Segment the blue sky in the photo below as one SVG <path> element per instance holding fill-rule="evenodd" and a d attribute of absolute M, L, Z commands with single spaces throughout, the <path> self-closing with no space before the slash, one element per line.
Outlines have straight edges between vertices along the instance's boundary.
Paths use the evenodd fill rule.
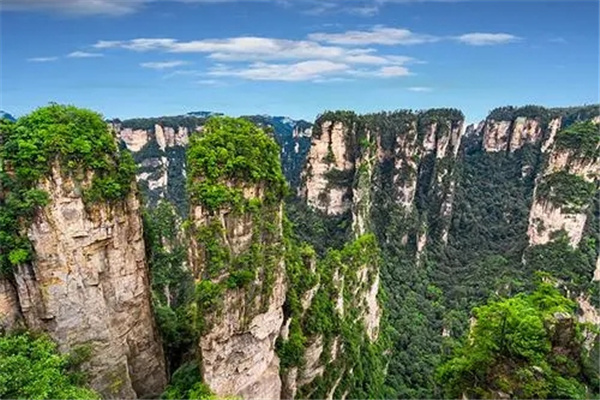
<path fill-rule="evenodd" d="M 1 89 L 0 108 L 19 116 L 52 101 L 91 108 L 110 118 L 180 114 L 196 110 L 218 111 L 233 115 L 248 114 L 284 115 L 311 120 L 323 110 L 347 109 L 364 112 L 410 108 L 455 107 L 464 111 L 469 121 L 483 119 L 489 110 L 497 106 L 534 104 L 557 106 L 599 103 L 599 1 L 571 1 L 331 0 L 2 0 L 0 77 Z"/>

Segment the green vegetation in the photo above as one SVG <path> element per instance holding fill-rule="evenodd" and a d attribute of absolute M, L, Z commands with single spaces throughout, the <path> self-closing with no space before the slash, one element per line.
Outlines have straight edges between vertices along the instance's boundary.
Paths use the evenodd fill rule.
<path fill-rule="evenodd" d="M 15 333 L 7 335 L 0 336 L 0 397 L 6 399 L 100 399 L 99 395 L 83 385 L 84 376 L 77 371 L 78 362 L 83 362 L 82 351 L 72 356 L 62 355 L 57 351 L 56 345 L 47 336 L 40 336 L 29 333 Z"/>
<path fill-rule="evenodd" d="M 594 182 L 589 182 L 577 175 L 562 170 L 545 176 L 539 184 L 537 193 L 539 197 L 550 202 L 559 207 L 564 207 L 567 212 L 578 212 L 591 203 L 592 199 L 596 193 L 597 187 Z"/>
<path fill-rule="evenodd" d="M 367 311 L 363 301 L 379 268 L 379 250 L 374 235 L 365 235 L 350 243 L 340 250 L 330 250 L 323 259 L 317 261 L 315 252 L 308 244 L 300 245 L 293 236 L 291 223 L 286 223 L 286 264 L 289 290 L 284 307 L 286 318 L 290 320 L 288 340 L 278 339 L 276 346 L 281 362 L 282 374 L 290 367 L 303 368 L 305 349 L 318 337 L 322 338 L 324 349 L 320 359 L 321 365 L 327 365 L 323 374 L 310 383 L 299 388 L 297 398 L 325 398 L 336 382 L 339 381 L 333 398 L 340 398 L 345 392 L 349 398 L 384 398 L 385 360 L 384 351 L 389 348 L 387 325 L 384 320 L 380 327 L 378 339 L 373 342 L 368 338 L 362 320 Z M 307 310 L 303 309 L 301 300 L 307 291 L 319 284 Z M 359 280 L 358 272 L 364 267 L 367 271 L 366 281 Z M 342 295 L 343 314 L 337 310 L 338 297 Z M 333 346 L 337 346 L 337 354 L 332 359 Z M 343 294 L 341 283 L 343 279 Z"/>
<path fill-rule="evenodd" d="M 579 158 L 588 159 L 592 161 L 600 156 L 600 125 L 589 120 L 576 123 L 557 133 L 555 141 L 555 145 L 557 149 L 571 150 L 574 154 L 575 158 Z"/>
<path fill-rule="evenodd" d="M 163 340 L 163 345 L 166 356 L 168 371 L 175 371 L 184 360 L 193 356 L 197 343 L 198 337 L 192 316 L 194 312 L 191 305 L 194 299 L 194 289 L 193 276 L 184 265 L 187 258 L 185 240 L 180 231 L 181 225 L 180 220 L 174 208 L 168 203 L 163 201 L 154 209 L 148 209 L 143 213 L 144 231 L 144 237 L 146 245 L 146 255 L 149 265 L 151 281 L 153 306 L 156 321 Z"/>
<path fill-rule="evenodd" d="M 176 129 L 179 127 L 186 127 L 188 130 L 193 131 L 204 123 L 205 119 L 194 116 L 184 115 L 179 116 L 167 116 L 155 118 L 135 118 L 122 121 L 116 120 L 111 122 L 118 124 L 120 123 L 122 128 L 129 128 L 135 130 L 139 129 L 141 130 L 154 131 L 155 125 L 160 125 L 164 127 L 172 127 Z"/>
<path fill-rule="evenodd" d="M 543 119 L 545 120 L 551 118 L 550 110 L 540 106 L 532 105 L 527 105 L 522 107 L 518 107 L 508 106 L 496 108 L 490 112 L 487 118 L 491 120 L 502 121 L 511 121 L 519 117 L 538 119 Z"/>
<path fill-rule="evenodd" d="M 178 400 L 182 399 L 197 400 L 213 400 L 217 398 L 206 385 L 201 382 L 201 376 L 200 371 L 196 363 L 192 362 L 183 365 L 175 371 L 165 392 L 162 394 L 161 398 L 167 400 Z"/>
<path fill-rule="evenodd" d="M 123 199 L 131 190 L 134 179 L 135 165 L 130 154 L 124 151 L 119 152 L 114 138 L 100 115 L 88 110 L 67 106 L 53 104 L 40 108 L 12 123 L 5 120 L 0 124 L 2 141 L 0 149 L 0 176 L 1 188 L 4 194 L 0 199 L 0 271 L 9 272 L 13 265 L 27 261 L 30 256 L 30 245 L 27 239 L 21 235 L 21 227 L 30 223 L 35 214 L 36 209 L 47 204 L 48 194 L 37 188 L 43 178 L 50 176 L 55 166 L 60 166 L 60 171 L 63 176 L 69 176 L 78 186 L 74 191 L 81 191 L 87 205 L 104 201 L 113 202 Z M 93 172 L 92 181 L 88 182 L 87 172 Z"/>
<path fill-rule="evenodd" d="M 286 184 L 281 169 L 277 144 L 260 129 L 247 120 L 222 117 L 213 117 L 208 120 L 202 133 L 191 137 L 187 154 L 188 166 L 188 193 L 193 203 L 200 204 L 213 211 L 225 206 L 229 206 L 243 211 L 245 203 L 242 189 L 243 185 L 250 186 L 261 184 L 265 189 L 265 199 L 277 199 L 285 194 Z"/>
<path fill-rule="evenodd" d="M 529 295 L 521 294 L 507 299 L 491 301 L 486 305 L 474 309 L 475 322 L 471 330 L 454 351 L 452 358 L 438 368 L 438 378 L 444 389 L 445 397 L 459 398 L 465 395 L 469 398 L 495 398 L 507 396 L 513 398 L 553 398 L 590 399 L 587 387 L 598 383 L 597 377 L 588 378 L 583 360 L 587 355 L 583 345 L 584 337 L 582 333 L 586 328 L 578 322 L 575 313 L 575 303 L 563 296 L 550 283 L 541 283 L 536 291 Z"/>

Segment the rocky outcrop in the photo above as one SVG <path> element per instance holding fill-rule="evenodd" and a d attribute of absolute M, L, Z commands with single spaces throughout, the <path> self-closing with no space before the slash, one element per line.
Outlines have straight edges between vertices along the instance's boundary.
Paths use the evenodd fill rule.
<path fill-rule="evenodd" d="M 38 211 L 27 233 L 35 255 L 35 262 L 18 265 L 14 272 L 19 308 L 26 326 L 30 329 L 46 331 L 58 344 L 61 351 L 70 351 L 79 347 L 91 349 L 91 358 L 82 365 L 88 376 L 90 385 L 107 398 L 133 398 L 159 395 L 167 384 L 161 342 L 155 329 L 150 300 L 150 292 L 138 198 L 134 190 L 123 200 L 112 204 L 105 203 L 86 206 L 82 200 L 80 183 L 62 175 L 59 167 L 54 167 L 51 174 L 38 185 L 51 196 L 49 204 Z M 3 299 L 11 298 L 10 287 L 2 283 Z"/>
<path fill-rule="evenodd" d="M 149 139 L 149 135 L 148 131 L 139 129 L 134 130 L 130 128 L 121 129 L 118 125 L 116 128 L 119 132 L 120 137 L 128 149 L 133 152 L 138 152 L 147 144 Z"/>
<path fill-rule="evenodd" d="M 206 119 L 214 114 L 203 112 L 183 116 L 136 119 L 112 122 L 111 126 L 127 149 L 132 152 L 138 166 L 137 179 L 148 205 L 154 208 L 161 200 L 166 199 L 176 205 L 180 214 L 187 214 L 188 206 L 185 200 L 185 149 L 193 132 L 201 131 Z M 284 117 L 263 116 L 245 116 L 260 126 L 269 128 L 281 148 L 282 168 L 287 179 L 294 188 L 298 186 L 301 172 L 308 150 L 312 133 L 312 124 L 302 120 L 294 120 Z"/>
<path fill-rule="evenodd" d="M 486 120 L 483 129 L 483 147 L 488 152 L 508 151 L 513 152 L 527 144 L 539 143 L 543 135 L 543 131 L 541 123 L 535 119 L 523 117 L 517 117 L 513 120 L 502 120 L 498 121 L 493 119 Z"/>
<path fill-rule="evenodd" d="M 402 209 L 407 216 L 421 206 L 416 200 L 418 190 L 424 195 L 437 197 L 438 210 L 443 216 L 439 235 L 446 241 L 455 190 L 454 164 L 448 161 L 456 159 L 465 129 L 462 115 L 457 110 L 430 110 L 418 113 L 402 111 L 361 116 L 345 112 L 329 112 L 319 117 L 316 123 L 303 175 L 303 184 L 299 193 L 310 206 L 329 216 L 341 215 L 351 210 L 352 231 L 357 236 L 370 230 L 374 186 L 386 186 L 385 190 L 392 193 L 392 201 Z"/>
<path fill-rule="evenodd" d="M 20 310 L 19 300 L 17 296 L 16 289 L 13 284 L 6 277 L 0 277 L 0 333 L 17 327 L 22 318 Z"/>
<path fill-rule="evenodd" d="M 598 180 L 600 176 L 600 160 L 593 158 L 580 157 L 577 149 L 568 149 L 549 145 L 545 146 L 547 153 L 547 162 L 537 181 L 533 201 L 530 212 L 528 234 L 530 245 L 538 245 L 547 243 L 553 240 L 557 233 L 564 231 L 568 236 L 571 246 L 576 247 L 581 241 L 588 216 L 588 210 L 590 203 L 579 207 L 572 207 L 567 204 L 557 204 L 548 198 L 548 193 L 541 193 L 541 186 L 552 186 L 548 183 L 549 177 L 562 173 L 582 179 L 582 181 L 591 183 L 598 187 Z M 570 190 L 570 188 L 560 187 L 551 187 L 545 190 L 551 192 Z M 596 149 L 600 146 L 597 142 Z"/>
<path fill-rule="evenodd" d="M 350 198 L 351 187 L 334 182 L 331 178 L 332 174 L 339 176 L 343 175 L 352 176 L 355 163 L 352 146 L 355 127 L 343 123 L 342 121 L 324 119 L 317 122 L 319 135 L 315 135 L 308 153 L 306 166 L 303 175 L 303 182 L 302 195 L 310 206 L 323 212 L 328 215 L 339 215 L 349 210 L 352 205 Z"/>
<path fill-rule="evenodd" d="M 240 396 L 245 399 L 278 399 L 281 392 L 281 381 L 279 373 L 279 359 L 275 351 L 275 342 L 281 331 L 283 320 L 283 305 L 286 295 L 285 266 L 280 254 L 279 258 L 261 265 L 250 265 L 258 269 L 253 280 L 246 286 L 236 288 L 226 287 L 221 295 L 218 310 L 201 310 L 205 323 L 199 344 L 203 380 L 217 396 Z M 272 239 L 263 239 L 264 232 L 260 220 L 249 213 L 238 214 L 226 207 L 211 213 L 201 205 L 194 205 L 191 211 L 195 230 L 218 226 L 217 235 L 221 248 L 234 258 L 252 253 L 251 245 L 258 245 L 266 252 L 269 246 L 278 246 L 282 239 L 282 206 L 278 205 L 270 210 L 265 218 L 276 227 Z M 190 250 L 190 265 L 198 280 L 209 280 L 216 285 L 223 284 L 229 276 L 229 271 L 225 270 L 211 274 L 206 270 L 210 267 L 204 243 L 193 238 Z M 246 200 L 264 200 L 264 186 L 246 186 L 243 191 Z"/>

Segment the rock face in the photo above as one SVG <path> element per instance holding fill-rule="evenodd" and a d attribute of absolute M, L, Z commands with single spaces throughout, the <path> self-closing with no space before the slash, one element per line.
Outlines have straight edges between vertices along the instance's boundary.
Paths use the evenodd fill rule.
<path fill-rule="evenodd" d="M 306 167 L 303 174 L 304 184 L 302 190 L 307 202 L 311 207 L 320 210 L 329 215 L 339 215 L 350 209 L 352 204 L 349 198 L 351 187 L 338 185 L 330 183 L 332 174 L 352 176 L 355 162 L 353 154 L 352 141 L 355 135 L 355 126 L 346 124 L 341 121 L 329 120 L 316 121 L 319 129 L 316 139 L 311 142 L 311 147 L 308 154 Z"/>
<path fill-rule="evenodd" d="M 207 326 L 200 339 L 201 367 L 204 381 L 217 396 L 241 396 L 246 399 L 278 399 L 281 389 L 281 380 L 279 374 L 279 359 L 275 352 L 275 342 L 280 332 L 283 320 L 283 307 L 286 291 L 284 264 L 281 258 L 272 265 L 272 287 L 267 287 L 268 283 L 256 277 L 248 288 L 228 289 L 223 293 L 222 304 L 217 311 L 204 316 Z M 258 228 L 254 219 L 248 215 L 236 215 L 228 209 L 221 209 L 217 215 L 212 215 L 200 205 L 192 208 L 193 220 L 196 228 L 201 229 L 215 223 L 219 225 L 223 233 L 221 239 L 225 250 L 235 257 L 248 252 L 252 243 L 257 243 L 252 231 Z M 202 243 L 196 242 L 190 255 L 190 263 L 197 277 L 206 276 L 207 260 L 203 254 Z M 282 208 L 278 207 L 272 215 L 277 226 L 274 242 L 281 241 L 281 228 Z M 245 189 L 246 199 L 262 199 L 264 191 L 259 187 Z M 229 276 L 225 272 L 212 279 L 216 283 L 222 282 Z M 268 272 L 262 271 L 256 275 L 259 277 Z M 266 265 L 256 267 L 267 269 Z"/>
<path fill-rule="evenodd" d="M 39 187 L 51 195 L 47 206 L 39 210 L 27 233 L 36 256 L 33 263 L 19 265 L 14 273 L 16 284 L 16 294 L 6 282 L 1 283 L 1 310 L 18 298 L 18 307 L 28 329 L 46 331 L 58 344 L 61 351 L 70 351 L 82 345 L 91 349 L 91 358 L 82 366 L 88 374 L 91 386 L 107 398 L 131 398 L 159 395 L 167 384 L 161 342 L 154 325 L 139 206 L 135 191 L 131 192 L 125 200 L 111 205 L 104 203 L 86 207 L 80 194 L 80 187 L 72 179 L 64 177 L 56 166 L 49 177 L 43 180 Z"/>
<path fill-rule="evenodd" d="M 523 117 L 516 117 L 513 121 L 507 120 L 498 121 L 493 119 L 486 120 L 483 130 L 483 147 L 488 152 L 508 151 L 513 152 L 527 144 L 539 143 L 542 138 L 542 127 L 540 122 L 535 119 Z"/>
<path fill-rule="evenodd" d="M 308 205 L 328 216 L 339 216 L 351 211 L 351 224 L 354 235 L 358 236 L 370 230 L 373 209 L 380 206 L 372 195 L 380 185 L 393 187 L 393 198 L 385 200 L 401 206 L 406 216 L 428 212 L 421 208 L 425 197 L 434 197 L 438 208 L 435 219 L 439 225 L 434 234 L 446 242 L 451 215 L 455 188 L 454 165 L 465 129 L 463 115 L 455 110 L 430 110 L 419 113 L 404 111 L 361 116 L 348 112 L 327 113 L 319 117 L 316 123 L 303 175 L 303 182 L 300 193 Z M 440 213 L 443 218 L 437 218 Z"/>
<path fill-rule="evenodd" d="M 185 188 L 186 171 L 185 158 L 185 149 L 189 142 L 189 137 L 193 132 L 201 130 L 206 120 L 213 113 L 201 112 L 182 116 L 135 119 L 112 122 L 111 126 L 123 143 L 133 154 L 138 167 L 137 179 L 149 207 L 154 207 L 162 200 L 167 200 L 174 204 L 181 215 L 186 215 L 189 209 L 186 199 Z M 281 148 L 281 158 L 283 171 L 288 181 L 295 188 L 299 183 L 300 175 L 308 150 L 312 133 L 312 124 L 302 120 L 294 120 L 284 117 L 273 117 L 264 115 L 244 117 L 261 126 L 272 128 L 272 134 Z"/>
<path fill-rule="evenodd" d="M 588 216 L 589 204 L 576 208 L 570 207 L 566 204 L 557 204 L 551 201 L 542 194 L 540 188 L 547 183 L 552 176 L 562 173 L 581 178 L 584 182 L 592 183 L 597 187 L 600 174 L 600 161 L 596 158 L 585 158 L 578 155 L 578 149 L 567 149 L 556 146 L 554 140 L 556 133 L 554 128 L 553 133 L 549 138 L 550 144 L 545 144 L 541 147 L 547 153 L 547 162 L 537 182 L 529 218 L 528 236 L 530 245 L 544 244 L 552 241 L 554 236 L 561 231 L 566 232 L 571 246 L 576 247 L 581 241 Z M 567 188 L 551 187 L 551 191 L 569 190 Z M 597 142 L 596 149 L 600 146 Z"/>
<path fill-rule="evenodd" d="M 16 289 L 13 284 L 6 278 L 0 276 L 0 332 L 2 332 L 17 327 L 22 317 L 20 313 L 20 309 Z"/>

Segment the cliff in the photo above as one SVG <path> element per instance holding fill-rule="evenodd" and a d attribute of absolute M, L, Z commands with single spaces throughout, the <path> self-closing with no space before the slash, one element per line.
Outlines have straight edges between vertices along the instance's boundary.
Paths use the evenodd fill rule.
<path fill-rule="evenodd" d="M 547 155 L 547 161 L 537 183 L 530 215 L 528 233 L 530 244 L 535 245 L 548 243 L 557 233 L 564 230 L 569 238 L 570 244 L 574 247 L 578 245 L 582 237 L 587 218 L 587 213 L 597 189 L 597 184 L 600 174 L 599 148 L 600 146 L 599 125 L 592 122 L 585 122 L 575 124 L 551 136 L 548 143 L 543 146 Z"/>
<path fill-rule="evenodd" d="M 385 374 L 385 351 L 388 345 L 387 331 L 381 328 L 382 309 L 379 279 L 379 248 L 373 235 L 363 235 L 340 250 L 332 250 L 323 258 L 317 261 L 314 251 L 309 246 L 297 247 L 292 245 L 287 259 L 288 277 L 290 284 L 285 306 L 286 315 L 278 345 L 278 352 L 281 358 L 281 371 L 283 382 L 282 398 L 370 398 L 383 396 L 383 378 Z"/>
<path fill-rule="evenodd" d="M 598 189 L 597 139 L 565 134 L 569 129 L 598 115 L 597 107 L 550 109 L 535 106 L 497 108 L 480 124 L 465 127 L 461 113 L 455 110 L 401 111 L 360 116 L 350 112 L 327 112 L 317 119 L 299 193 L 305 204 L 289 203 L 290 214 L 302 237 L 308 240 L 322 253 L 327 247 L 341 248 L 340 244 L 365 232 L 373 232 L 381 246 L 381 282 L 389 297 L 385 305 L 395 330 L 394 349 L 387 365 L 389 397 L 437 397 L 431 381 L 424 377 L 433 375 L 441 349 L 468 329 L 468 314 L 471 308 L 482 304 L 491 296 L 502 296 L 530 288 L 538 270 L 552 274 L 578 301 L 581 319 L 597 322 L 597 286 L 592 283 L 598 261 L 599 244 L 593 233 L 598 227 L 597 217 L 598 207 L 592 200 Z M 320 341 L 313 341 L 310 350 L 311 357 L 319 353 Z"/>
<path fill-rule="evenodd" d="M 11 231 L 7 225 L 1 230 L 12 238 L 2 243 L 3 250 L 8 250 L 8 259 L 3 259 L 3 270 L 7 272 L 2 283 L 1 309 L 9 311 L 3 325 L 14 325 L 16 314 L 27 329 L 46 332 L 57 342 L 61 351 L 68 352 L 84 348 L 91 354 L 82 366 L 88 377 L 89 384 L 106 398 L 135 398 L 139 396 L 155 396 L 161 393 L 166 383 L 162 348 L 155 328 L 150 301 L 150 291 L 142 231 L 140 208 L 135 187 L 132 183 L 133 164 L 122 154 L 117 153 L 115 141 L 99 116 L 88 111 L 67 107 L 52 105 L 20 119 L 14 130 L 6 136 L 2 151 L 7 185 L 4 198 L 11 201 L 3 204 L 3 221 L 12 216 L 15 229 Z M 51 140 L 59 148 L 37 146 L 36 152 L 26 151 L 25 141 L 34 143 L 38 140 Z M 47 159 L 47 165 L 39 165 L 40 156 Z"/>
<path fill-rule="evenodd" d="M 377 228 L 372 224 L 383 223 L 383 207 L 398 206 L 398 210 L 407 218 L 420 217 L 422 226 L 436 225 L 429 230 L 436 240 L 447 240 L 448 221 L 451 214 L 454 194 L 454 161 L 457 156 L 464 127 L 462 114 L 455 110 L 431 110 L 424 112 L 401 111 L 360 116 L 350 112 L 328 112 L 318 118 L 314 129 L 312 141 L 303 175 L 303 185 L 299 193 L 309 206 L 326 216 L 337 216 L 348 214 L 354 234 L 358 235 Z M 412 232 L 412 241 L 424 243 L 427 237 L 416 239 L 417 232 Z M 432 199 L 433 205 L 425 207 L 426 199 Z M 409 239 L 408 232 L 403 232 L 404 242 Z M 436 218 L 427 219 L 435 214 Z"/>
<path fill-rule="evenodd" d="M 180 215 L 187 215 L 189 208 L 185 191 L 186 172 L 185 153 L 191 133 L 201 131 L 207 119 L 214 114 L 205 112 L 198 112 L 180 116 L 129 119 L 124 121 L 116 120 L 111 122 L 112 128 L 117 131 L 123 145 L 131 151 L 138 166 L 137 180 L 148 207 L 155 208 L 161 200 L 166 200 L 175 205 Z M 292 186 L 297 186 L 312 132 L 311 124 L 302 120 L 294 120 L 284 117 L 258 116 L 246 116 L 245 118 L 266 129 L 279 145 L 284 176 Z"/>
<path fill-rule="evenodd" d="M 189 263 L 195 277 L 200 337 L 198 346 L 200 367 L 203 381 L 217 396 L 241 396 L 245 398 L 278 398 L 280 394 L 279 359 L 275 351 L 275 343 L 283 321 L 283 305 L 286 291 L 282 236 L 282 199 L 285 183 L 280 167 L 277 144 L 247 120 L 222 118 L 209 120 L 201 136 L 193 137 L 188 151 L 191 236 Z M 213 164 L 208 161 L 218 155 L 219 163 Z"/>

